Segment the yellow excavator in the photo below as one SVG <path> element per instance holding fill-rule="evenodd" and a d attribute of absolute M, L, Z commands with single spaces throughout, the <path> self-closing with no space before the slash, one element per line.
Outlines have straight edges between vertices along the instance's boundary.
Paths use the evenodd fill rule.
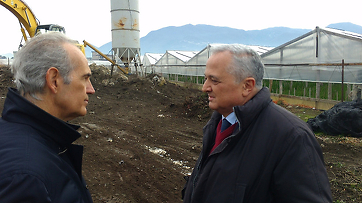
<path fill-rule="evenodd" d="M 22 33 L 24 41 L 27 41 L 28 37 L 30 38 L 35 36 L 38 33 L 42 33 L 50 31 L 57 31 L 65 33 L 65 31 L 64 27 L 54 24 L 43 25 L 39 25 L 39 21 L 29 7 L 24 1 L 18 0 L 0 0 L 0 5 L 4 6 L 4 7 L 12 13 L 18 18 Z"/>
<path fill-rule="evenodd" d="M 55 24 L 39 25 L 39 21 L 29 7 L 24 1 L 20 0 L 0 0 L 0 5 L 4 6 L 8 10 L 11 12 L 18 18 L 22 33 L 24 41 L 28 41 L 28 37 L 31 38 L 40 33 L 44 33 L 50 31 L 56 31 L 60 32 L 65 33 L 64 27 Z M 85 46 L 88 46 L 112 63 L 112 67 L 115 66 L 120 69 L 123 73 L 128 74 L 128 70 L 121 67 L 108 57 L 102 53 L 97 49 L 93 46 L 84 40 L 84 44 L 79 44 L 77 45 L 85 55 Z M 19 46 L 21 48 L 21 42 Z"/>

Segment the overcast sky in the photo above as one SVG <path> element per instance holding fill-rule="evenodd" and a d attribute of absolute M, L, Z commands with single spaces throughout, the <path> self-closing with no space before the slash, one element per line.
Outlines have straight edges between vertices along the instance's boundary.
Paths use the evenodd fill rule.
<path fill-rule="evenodd" d="M 306 0 L 302 1 L 280 0 L 260 0 L 252 1 L 230 0 L 215 1 L 205 0 L 139 0 L 139 6 L 140 36 L 142 37 L 146 35 L 151 31 L 170 26 L 181 26 L 187 24 L 204 24 L 229 27 L 246 30 L 258 30 L 278 26 L 297 28 L 313 29 L 317 26 L 324 27 L 332 23 L 349 22 L 362 26 L 362 20 L 359 0 L 330 1 L 324 0 Z M 64 26 L 68 36 L 81 42 L 85 40 L 98 47 L 111 41 L 111 23 L 110 0 L 24 0 L 39 20 L 41 24 L 58 24 Z M 0 55 L 10 53 L 18 48 L 21 39 L 21 35 L 19 23 L 16 17 L 10 12 L 2 6 L 0 6 Z"/>

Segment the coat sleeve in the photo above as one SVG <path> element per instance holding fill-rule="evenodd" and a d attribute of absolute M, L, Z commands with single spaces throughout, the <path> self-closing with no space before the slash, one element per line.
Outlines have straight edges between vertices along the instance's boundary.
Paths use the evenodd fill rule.
<path fill-rule="evenodd" d="M 290 136 L 289 141 L 285 143 L 285 149 L 279 162 L 277 165 L 273 175 L 274 179 L 274 191 L 277 202 L 281 203 L 298 202 L 319 203 L 332 202 L 331 191 L 329 181 L 325 167 L 321 148 L 315 137 L 315 135 L 307 130 L 300 128 Z"/>
<path fill-rule="evenodd" d="M 26 174 L 17 174 L 12 176 L 4 178 L 0 181 L 0 202 L 17 202 L 40 203 L 46 203 L 51 202 L 48 192 L 45 185 L 41 180 L 36 177 L 32 175 Z"/>

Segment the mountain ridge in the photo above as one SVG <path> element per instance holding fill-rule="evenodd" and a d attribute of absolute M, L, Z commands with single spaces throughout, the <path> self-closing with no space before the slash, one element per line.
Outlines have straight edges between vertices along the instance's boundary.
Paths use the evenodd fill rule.
<path fill-rule="evenodd" d="M 187 24 L 182 26 L 170 26 L 149 32 L 148 34 L 140 39 L 141 49 L 141 55 L 148 53 L 164 53 L 168 50 L 193 51 L 199 51 L 206 47 L 208 44 L 217 43 L 235 43 L 249 45 L 254 45 L 270 47 L 276 47 L 281 45 L 304 34 L 308 33 L 312 29 L 300 29 L 284 27 L 274 27 L 258 30 L 247 30 L 201 24 L 195 25 Z M 339 29 L 354 32 L 362 35 L 362 26 L 347 22 L 331 24 L 326 27 L 330 28 Z M 103 45 L 98 49 L 104 53 L 109 53 L 112 48 L 112 43 L 110 42 Z"/>
<path fill-rule="evenodd" d="M 254 45 L 270 47 L 276 47 L 281 45 L 304 34 L 308 33 L 312 29 L 300 29 L 284 27 L 274 27 L 258 30 L 246 30 L 220 26 L 215 26 L 203 24 L 191 25 L 193 24 L 187 24 L 182 26 L 170 26 L 149 32 L 146 36 L 140 38 L 141 51 L 141 55 L 148 53 L 164 53 L 168 50 L 191 51 L 199 51 L 206 47 L 208 44 L 221 43 L 229 44 L 234 43 L 248 45 Z M 348 22 L 329 24 L 327 28 L 339 29 L 362 34 L 362 26 L 361 26 Z M 112 47 L 112 42 L 109 42 L 99 47 L 94 46 L 105 54 L 111 53 Z M 85 48 L 87 58 L 90 57 L 93 50 L 88 47 Z"/>

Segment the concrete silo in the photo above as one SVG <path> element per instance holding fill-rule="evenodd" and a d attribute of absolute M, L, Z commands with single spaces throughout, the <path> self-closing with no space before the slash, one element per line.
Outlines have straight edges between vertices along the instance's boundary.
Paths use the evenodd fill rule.
<path fill-rule="evenodd" d="M 137 64 L 140 64 L 140 40 L 139 17 L 139 7 L 138 0 L 111 0 L 111 12 L 112 44 L 112 48 L 115 58 L 120 60 L 128 67 L 134 61 L 137 68 Z"/>

